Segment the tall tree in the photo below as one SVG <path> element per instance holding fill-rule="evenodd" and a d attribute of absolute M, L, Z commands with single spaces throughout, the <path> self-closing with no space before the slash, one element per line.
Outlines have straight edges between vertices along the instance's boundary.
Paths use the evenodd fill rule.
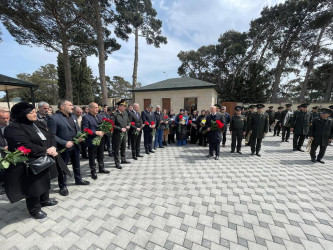
<path fill-rule="evenodd" d="M 109 86 L 109 97 L 125 98 L 128 99 L 131 97 L 131 91 L 130 93 L 131 88 L 131 84 L 122 77 L 118 76 L 114 76 L 111 81 L 110 77 L 108 77 L 106 78 Z"/>
<path fill-rule="evenodd" d="M 157 49 L 162 44 L 167 44 L 167 38 L 161 35 L 162 21 L 156 18 L 157 14 L 156 10 L 152 6 L 151 0 L 115 0 L 116 5 L 116 9 L 118 13 L 120 19 L 126 20 L 130 25 L 131 32 L 135 34 L 135 43 L 134 62 L 132 80 L 132 89 L 137 88 L 137 78 L 139 55 L 139 37 L 144 37 L 148 45 L 153 44 Z"/>
<path fill-rule="evenodd" d="M 55 0 L 36 0 L 26 1 L 4 0 L 0 2 L 0 17 L 3 24 L 19 44 L 27 45 L 31 44 L 44 47 L 50 51 L 55 51 L 63 54 L 64 62 L 64 68 L 66 87 L 66 99 L 73 101 L 73 95 L 69 57 L 69 51 L 87 47 L 86 42 L 89 38 L 91 34 L 89 27 L 85 26 L 80 17 L 71 11 L 72 2 L 63 0 L 53 1 Z"/>

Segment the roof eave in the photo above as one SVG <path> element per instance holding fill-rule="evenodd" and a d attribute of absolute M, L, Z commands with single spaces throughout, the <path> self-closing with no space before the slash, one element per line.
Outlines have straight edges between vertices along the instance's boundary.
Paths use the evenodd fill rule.
<path fill-rule="evenodd" d="M 135 90 L 130 90 L 130 92 L 143 92 L 160 91 L 166 91 L 181 90 L 198 89 L 207 89 L 214 88 L 216 91 L 216 86 L 214 85 L 212 86 L 207 86 L 191 87 L 186 87 L 174 88 L 170 88 L 154 89 L 144 89 L 140 90 L 140 89 L 136 90 L 134 89 Z"/>

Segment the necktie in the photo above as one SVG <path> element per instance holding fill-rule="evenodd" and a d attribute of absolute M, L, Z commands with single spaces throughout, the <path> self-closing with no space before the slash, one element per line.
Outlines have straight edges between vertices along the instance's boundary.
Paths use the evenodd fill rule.
<path fill-rule="evenodd" d="M 136 112 L 135 112 L 138 119 L 139 119 L 139 114 Z"/>

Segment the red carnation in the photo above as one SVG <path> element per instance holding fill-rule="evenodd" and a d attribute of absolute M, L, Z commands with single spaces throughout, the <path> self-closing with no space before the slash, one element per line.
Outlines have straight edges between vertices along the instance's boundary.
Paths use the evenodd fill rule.
<path fill-rule="evenodd" d="M 164 119 L 167 119 L 168 117 L 169 116 L 164 116 Z"/>
<path fill-rule="evenodd" d="M 90 135 L 93 135 L 93 131 L 87 128 L 85 128 L 84 131 L 85 132 Z"/>
<path fill-rule="evenodd" d="M 104 121 L 108 120 L 108 119 L 104 117 L 103 116 L 102 121 Z"/>
<path fill-rule="evenodd" d="M 135 124 L 135 122 L 130 122 L 132 123 L 130 124 L 134 126 Z"/>
<path fill-rule="evenodd" d="M 21 153 L 25 154 L 25 155 L 30 153 L 31 151 L 31 150 L 24 147 L 25 146 L 21 146 L 17 148 Z"/>
<path fill-rule="evenodd" d="M 153 121 L 152 120 L 151 125 L 155 125 L 155 122 Z"/>
<path fill-rule="evenodd" d="M 147 125 L 149 125 L 149 122 L 145 121 L 147 122 L 143 122 Z"/>
<path fill-rule="evenodd" d="M 216 123 L 219 129 L 222 129 L 224 126 L 224 124 L 219 120 L 217 120 Z"/>
<path fill-rule="evenodd" d="M 191 124 L 192 122 L 192 120 L 190 120 L 189 119 L 188 124 Z"/>
<path fill-rule="evenodd" d="M 179 115 L 179 119 L 183 119 L 183 115 Z"/>

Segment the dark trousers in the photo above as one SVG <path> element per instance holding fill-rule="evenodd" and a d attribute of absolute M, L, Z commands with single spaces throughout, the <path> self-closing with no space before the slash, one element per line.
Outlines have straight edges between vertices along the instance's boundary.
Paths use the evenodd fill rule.
<path fill-rule="evenodd" d="M 121 133 L 114 133 L 113 136 L 112 143 L 114 154 L 114 158 L 116 166 L 119 166 L 121 161 L 122 161 L 126 160 L 125 156 L 126 148 L 126 134 L 121 140 Z M 120 153 L 121 159 L 120 161 L 119 153 Z"/>
<path fill-rule="evenodd" d="M 235 129 L 232 133 L 232 138 L 231 151 L 235 151 L 236 145 L 237 147 L 237 152 L 240 152 L 241 151 L 241 147 L 242 143 L 243 134 L 242 132 L 244 131 L 235 131 Z"/>
<path fill-rule="evenodd" d="M 145 151 L 147 152 L 152 150 L 152 142 L 153 136 L 151 132 L 151 130 L 145 130 L 144 133 L 144 143 Z"/>
<path fill-rule="evenodd" d="M 67 166 L 68 163 L 70 159 L 72 164 L 74 174 L 75 182 L 77 182 L 81 180 L 82 179 L 80 171 L 80 151 L 78 146 L 76 145 L 74 145 L 74 149 L 72 150 L 67 150 L 61 154 L 61 156 Z M 63 188 L 63 187 L 67 186 L 67 177 L 66 175 L 57 164 L 58 174 L 58 182 L 59 188 Z"/>
<path fill-rule="evenodd" d="M 102 137 L 101 142 L 99 146 L 91 145 L 93 146 L 88 147 L 89 160 L 89 164 L 91 171 L 92 172 L 96 172 L 96 157 L 97 159 L 99 170 L 101 170 L 105 168 L 104 165 L 104 149 L 105 137 Z"/>
<path fill-rule="evenodd" d="M 161 128 L 157 128 L 159 129 L 156 129 L 155 137 L 154 146 L 156 149 L 158 146 L 161 147 L 164 145 L 162 143 L 164 130 Z"/>
<path fill-rule="evenodd" d="M 135 135 L 135 133 L 131 135 L 131 142 L 132 156 L 135 157 L 140 154 L 140 148 L 142 132 L 141 132 L 137 135 Z"/>
<path fill-rule="evenodd" d="M 251 152 L 254 153 L 258 154 L 260 152 L 261 148 L 262 139 L 256 138 L 256 136 L 252 134 L 251 137 Z"/>
<path fill-rule="evenodd" d="M 220 142 L 209 142 L 209 154 L 212 155 L 213 155 L 214 151 L 216 152 L 216 156 L 219 156 L 220 154 Z"/>
<path fill-rule="evenodd" d="M 127 138 L 128 140 L 127 142 L 129 149 L 131 145 L 132 137 L 133 135 L 129 133 L 127 133 Z"/>
<path fill-rule="evenodd" d="M 49 199 L 49 190 L 39 196 L 35 197 L 27 197 L 26 200 L 26 204 L 28 211 L 36 210 L 40 210 L 41 208 L 41 203 L 47 202 Z"/>
<path fill-rule="evenodd" d="M 306 135 L 294 134 L 293 141 L 293 149 L 301 149 L 301 148 L 303 145 Z"/>
<path fill-rule="evenodd" d="M 199 145 L 203 145 L 206 146 L 207 144 L 207 135 L 203 135 L 202 133 L 198 133 Z"/>
<path fill-rule="evenodd" d="M 197 141 L 197 129 L 193 127 L 192 126 L 190 133 L 190 138 L 191 138 L 190 142 L 191 144 L 195 144 Z"/>
<path fill-rule="evenodd" d="M 271 132 L 271 127 L 274 122 L 274 119 L 270 119 L 269 124 L 269 132 Z"/>
<path fill-rule="evenodd" d="M 106 144 L 105 142 L 106 146 L 108 153 L 112 153 L 112 135 L 107 135 L 106 138 Z"/>
<path fill-rule="evenodd" d="M 288 127 L 283 126 L 282 129 L 282 141 L 287 140 L 289 140 L 290 136 L 290 128 Z"/>
<path fill-rule="evenodd" d="M 168 137 L 168 144 L 172 143 L 170 142 L 175 143 L 175 134 L 169 134 Z"/>
<path fill-rule="evenodd" d="M 87 146 L 85 142 L 84 141 L 80 143 L 81 147 L 81 151 L 82 157 L 88 158 L 86 157 L 88 157 L 87 152 Z"/>
<path fill-rule="evenodd" d="M 316 151 L 319 146 L 320 148 L 318 156 L 317 154 L 317 159 L 320 160 L 324 157 L 326 150 L 327 146 L 324 146 L 320 145 L 314 141 L 313 141 L 311 145 L 311 149 L 310 154 L 311 158 L 316 158 Z"/>
<path fill-rule="evenodd" d="M 280 126 L 281 122 L 277 122 L 274 127 L 274 135 L 278 135 L 279 136 L 281 128 Z"/>
<path fill-rule="evenodd" d="M 226 127 L 223 133 L 222 131 L 222 144 L 225 145 L 226 141 L 226 136 L 227 138 L 226 134 L 227 132 L 226 129 L 227 129 Z"/>

